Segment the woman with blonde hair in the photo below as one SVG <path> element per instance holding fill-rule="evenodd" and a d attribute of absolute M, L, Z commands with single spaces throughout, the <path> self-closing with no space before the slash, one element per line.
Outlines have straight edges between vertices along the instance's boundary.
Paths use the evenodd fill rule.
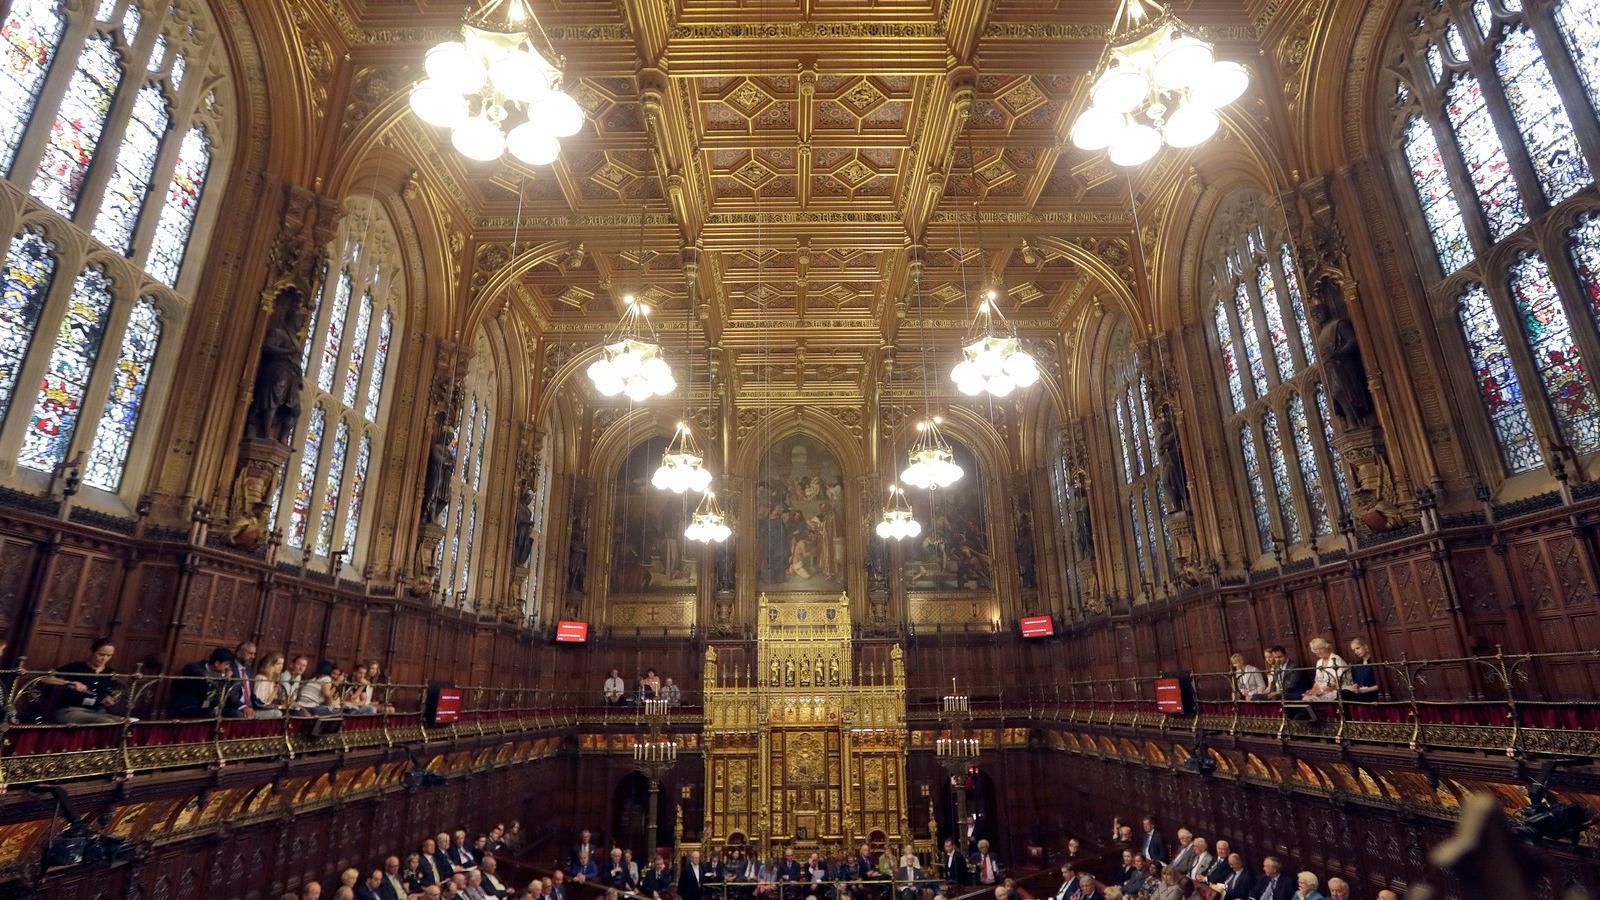
<path fill-rule="evenodd" d="M 1349 666 L 1335 651 L 1332 642 L 1322 637 L 1316 637 L 1309 642 L 1309 648 L 1316 658 L 1313 688 L 1303 695 L 1305 700 L 1324 701 L 1336 699 L 1340 690 L 1348 680 Z"/>
<path fill-rule="evenodd" d="M 269 654 L 258 669 L 252 684 L 251 701 L 255 718 L 282 718 L 285 701 L 280 683 L 280 677 L 285 664 L 285 656 L 281 653 Z"/>
<path fill-rule="evenodd" d="M 1376 668 L 1373 662 L 1373 651 L 1366 639 L 1358 636 L 1350 639 L 1349 648 L 1356 663 L 1350 667 L 1346 681 L 1341 690 L 1341 696 L 1348 702 L 1371 702 L 1380 700 L 1382 690 L 1378 680 Z"/>
<path fill-rule="evenodd" d="M 1229 657 L 1234 676 L 1233 682 L 1236 698 L 1248 698 L 1257 693 L 1264 693 L 1267 689 L 1267 680 L 1264 672 L 1258 667 L 1248 662 L 1242 653 L 1235 652 Z"/>

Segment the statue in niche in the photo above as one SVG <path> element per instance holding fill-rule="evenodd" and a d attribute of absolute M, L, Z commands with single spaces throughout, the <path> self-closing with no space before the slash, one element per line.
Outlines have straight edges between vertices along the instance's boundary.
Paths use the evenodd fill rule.
<path fill-rule="evenodd" d="M 770 665 L 770 684 L 773 686 L 781 686 L 780 664 L 778 660 L 774 659 Z"/>
<path fill-rule="evenodd" d="M 300 304 L 298 291 L 289 291 L 279 302 L 282 311 L 276 323 L 269 328 L 262 343 L 251 403 L 247 415 L 245 434 L 248 439 L 287 444 L 291 441 L 301 413 L 300 401 L 304 380 L 301 364 L 302 349 L 300 335 L 306 325 L 306 311 Z"/>
<path fill-rule="evenodd" d="M 792 659 L 785 662 L 785 686 L 796 686 L 796 668 Z"/>
<path fill-rule="evenodd" d="M 829 665 L 829 684 L 833 686 L 840 686 L 840 670 L 838 657 L 830 658 Z"/>
<path fill-rule="evenodd" d="M 1094 559 L 1094 551 L 1092 521 L 1087 489 L 1087 480 L 1080 477 L 1074 484 L 1072 500 L 1073 518 L 1075 526 L 1075 546 L 1080 559 L 1089 560 Z"/>
<path fill-rule="evenodd" d="M 519 496 L 514 528 L 514 565 L 520 568 L 525 568 L 531 560 L 533 545 L 533 534 L 534 518 L 532 509 L 534 498 L 533 490 L 524 486 Z"/>
<path fill-rule="evenodd" d="M 1186 471 L 1180 438 L 1174 423 L 1171 407 L 1167 406 L 1154 422 L 1155 440 L 1158 463 L 1161 467 L 1160 488 L 1169 512 L 1174 513 L 1189 510 L 1189 500 Z"/>
<path fill-rule="evenodd" d="M 872 537 L 869 541 L 866 563 L 866 567 L 869 581 L 869 590 L 873 593 L 880 593 L 888 591 L 889 559 L 888 541 L 882 538 Z"/>
<path fill-rule="evenodd" d="M 1343 293 L 1335 279 L 1326 276 L 1318 284 L 1318 301 L 1309 311 L 1314 325 L 1314 342 L 1321 364 L 1325 385 L 1335 413 L 1343 419 L 1346 428 L 1360 428 L 1375 425 L 1373 399 L 1367 384 L 1367 376 L 1353 326 L 1340 312 L 1343 306 Z"/>
<path fill-rule="evenodd" d="M 454 430 L 440 422 L 430 446 L 425 472 L 422 511 L 422 523 L 427 524 L 437 524 L 449 504 L 449 481 L 453 465 L 453 445 L 455 441 Z"/>
<path fill-rule="evenodd" d="M 735 561 L 733 549 L 731 542 L 721 542 L 716 549 L 714 559 L 715 594 L 732 594 L 735 589 Z"/>
<path fill-rule="evenodd" d="M 567 571 L 567 590 L 569 594 L 583 594 L 585 589 L 587 558 L 587 551 L 582 515 L 574 515 L 570 531 Z"/>
<path fill-rule="evenodd" d="M 1036 552 L 1034 542 L 1034 533 L 1030 513 L 1023 509 L 1019 509 L 1014 544 L 1021 586 L 1025 589 L 1037 589 Z M 1025 500 L 1019 500 L 1019 508 L 1024 504 Z"/>
<path fill-rule="evenodd" d="M 826 684 L 824 670 L 824 663 L 823 658 L 819 655 L 814 662 L 813 673 L 813 683 L 817 686 L 823 686 Z"/>

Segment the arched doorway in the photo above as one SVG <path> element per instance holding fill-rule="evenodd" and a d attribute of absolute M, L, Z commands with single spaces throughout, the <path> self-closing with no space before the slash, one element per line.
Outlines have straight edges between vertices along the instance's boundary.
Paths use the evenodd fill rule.
<path fill-rule="evenodd" d="M 648 859 L 646 833 L 649 796 L 649 780 L 643 773 L 631 772 L 620 780 L 614 791 L 612 803 L 612 837 L 616 846 L 632 849 L 635 860 Z"/>

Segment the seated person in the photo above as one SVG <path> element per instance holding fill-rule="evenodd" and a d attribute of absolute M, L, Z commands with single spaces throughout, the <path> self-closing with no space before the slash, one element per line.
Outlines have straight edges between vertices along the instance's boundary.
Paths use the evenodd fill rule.
<path fill-rule="evenodd" d="M 600 874 L 598 866 L 586 850 L 580 852 L 578 858 L 574 860 L 569 868 L 569 874 L 573 881 L 580 883 L 585 883 L 597 880 Z"/>
<path fill-rule="evenodd" d="M 603 882 L 609 886 L 621 890 L 632 891 L 636 885 L 623 858 L 623 850 L 614 846 L 609 855 L 609 859 L 602 875 Z"/>
<path fill-rule="evenodd" d="M 615 706 L 624 702 L 625 694 L 625 681 L 621 678 L 619 669 L 612 668 L 604 682 L 602 691 L 603 699 L 607 705 Z"/>
<path fill-rule="evenodd" d="M 1303 699 L 1317 701 L 1331 701 L 1337 699 L 1341 689 L 1347 685 L 1349 666 L 1334 650 L 1333 642 L 1321 637 L 1310 640 L 1308 647 L 1316 658 L 1314 666 L 1314 678 L 1312 687 L 1303 693 Z"/>
<path fill-rule="evenodd" d="M 671 895 L 675 884 L 674 875 L 666 866 L 666 861 L 660 854 L 656 854 L 652 861 L 652 866 L 643 876 L 640 891 L 652 900 L 662 900 L 666 897 Z"/>
<path fill-rule="evenodd" d="M 293 701 L 295 709 L 302 715 L 327 716 L 341 715 L 342 703 L 339 697 L 336 681 L 342 678 L 342 672 L 332 660 L 321 660 L 311 676 L 303 680 Z"/>
<path fill-rule="evenodd" d="M 91 643 L 89 660 L 69 663 L 56 670 L 55 674 L 39 678 L 39 683 L 57 687 L 51 719 L 54 723 L 67 725 L 121 723 L 124 717 L 111 713 L 108 708 L 120 698 L 120 684 L 110 675 L 109 664 L 116 649 L 110 638 L 99 638 Z"/>
<path fill-rule="evenodd" d="M 250 702 L 255 718 L 281 718 L 283 714 L 284 696 L 280 679 L 285 662 L 284 654 L 274 653 L 267 656 L 253 677 Z"/>
<path fill-rule="evenodd" d="M 1366 640 L 1357 636 L 1349 641 L 1349 648 L 1356 662 L 1349 669 L 1347 683 L 1341 691 L 1341 695 L 1346 702 L 1372 702 L 1382 699 L 1381 688 L 1378 681 L 1376 668 L 1373 664 L 1373 652 Z M 1333 883 L 1330 879 L 1330 890 Z"/>
<path fill-rule="evenodd" d="M 894 880 L 898 889 L 899 900 L 916 900 L 920 895 L 920 887 L 918 883 L 922 877 L 922 871 L 919 859 L 908 846 L 900 858 L 894 873 Z"/>
<path fill-rule="evenodd" d="M 235 656 L 228 648 L 215 648 L 206 660 L 193 662 L 180 669 L 178 679 L 173 686 L 169 702 L 169 713 L 172 718 L 207 718 L 217 715 L 219 704 L 224 717 L 239 717 L 243 715 L 242 698 L 230 682 Z"/>

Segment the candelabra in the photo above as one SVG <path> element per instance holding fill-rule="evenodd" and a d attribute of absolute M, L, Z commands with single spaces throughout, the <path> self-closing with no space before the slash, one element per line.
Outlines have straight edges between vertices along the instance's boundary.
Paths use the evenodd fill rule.
<path fill-rule="evenodd" d="M 641 764 L 666 763 L 668 767 L 677 760 L 678 746 L 677 741 L 669 740 L 651 740 L 637 741 L 633 746 L 634 761 Z"/>
<path fill-rule="evenodd" d="M 647 731 L 635 738 L 632 750 L 635 769 L 646 776 L 649 784 L 646 831 L 650 841 L 655 842 L 658 826 L 659 798 L 661 783 L 677 762 L 679 745 L 664 731 L 669 720 L 670 703 L 663 699 L 647 699 L 642 702 Z"/>
<path fill-rule="evenodd" d="M 956 690 L 956 680 L 952 677 L 952 691 L 941 699 L 941 717 L 950 736 L 936 739 L 936 757 L 941 767 L 949 773 L 958 822 L 966 822 L 967 793 L 962 783 L 969 773 L 975 772 L 982 752 L 981 738 L 970 732 L 971 704 L 969 696 Z"/>

